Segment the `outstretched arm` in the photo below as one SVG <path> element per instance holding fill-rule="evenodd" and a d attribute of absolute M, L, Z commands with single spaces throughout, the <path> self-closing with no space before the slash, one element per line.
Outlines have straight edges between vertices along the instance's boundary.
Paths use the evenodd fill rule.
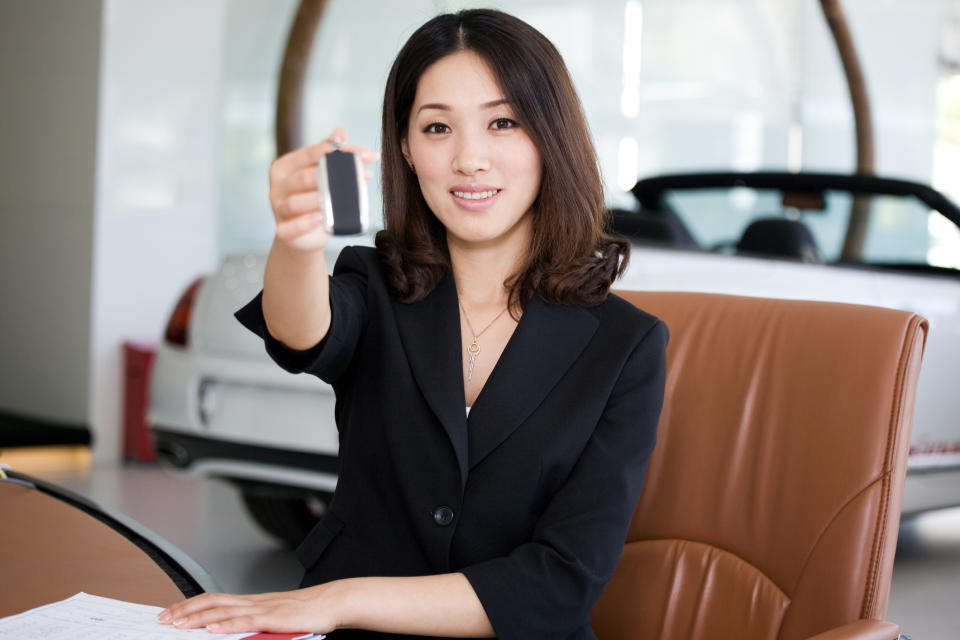
<path fill-rule="evenodd" d="M 263 312 L 270 334 L 289 348 L 296 350 L 308 349 L 319 343 L 327 333 L 331 320 L 328 285 L 328 274 L 324 252 L 329 236 L 324 228 L 324 213 L 321 209 L 316 174 L 319 157 L 335 149 L 332 140 L 345 138 L 345 132 L 337 127 L 328 140 L 292 151 L 275 160 L 269 169 L 270 199 L 276 225 L 275 239 L 269 254 L 264 275 Z M 365 162 L 372 162 L 378 156 L 374 150 L 346 144 L 342 149 L 358 154 Z"/>

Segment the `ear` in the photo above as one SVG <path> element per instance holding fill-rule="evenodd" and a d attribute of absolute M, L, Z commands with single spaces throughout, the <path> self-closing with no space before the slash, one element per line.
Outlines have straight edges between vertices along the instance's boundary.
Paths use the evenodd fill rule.
<path fill-rule="evenodd" d="M 412 167 L 412 160 L 410 154 L 408 141 L 406 137 L 401 138 L 401 150 L 404 157 L 408 165 Z"/>

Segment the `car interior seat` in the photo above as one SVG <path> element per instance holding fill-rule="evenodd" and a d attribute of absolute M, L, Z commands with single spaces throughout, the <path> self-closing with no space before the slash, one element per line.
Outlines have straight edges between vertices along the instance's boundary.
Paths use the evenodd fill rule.
<path fill-rule="evenodd" d="M 798 259 L 804 262 L 822 262 L 822 258 L 815 239 L 807 226 L 800 221 L 783 218 L 761 218 L 750 223 L 741 236 L 736 248 L 738 254 L 751 255 L 773 256 Z"/>
<path fill-rule="evenodd" d="M 928 322 L 916 313 L 866 306 L 692 293 L 619 291 L 620 296 L 662 319 L 670 327 L 665 401 L 643 493 L 635 512 L 617 570 L 592 612 L 592 627 L 600 640 L 700 640 L 897 639 L 899 627 L 886 621 L 916 387 Z"/>

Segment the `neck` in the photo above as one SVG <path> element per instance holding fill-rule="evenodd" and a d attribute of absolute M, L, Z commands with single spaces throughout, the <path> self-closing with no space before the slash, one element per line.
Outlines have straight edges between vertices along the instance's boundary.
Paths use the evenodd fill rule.
<path fill-rule="evenodd" d="M 503 285 L 521 266 L 528 252 L 529 236 L 525 234 L 516 234 L 510 241 L 486 244 L 482 243 L 467 243 L 448 237 L 448 247 L 453 275 L 456 283 L 459 298 L 467 309 L 488 309 L 492 307 L 501 309 L 507 305 L 510 291 Z"/>
<path fill-rule="evenodd" d="M 451 247 L 450 252 L 452 271 L 456 284 L 459 298 L 468 309 L 494 307 L 501 308 L 507 305 L 509 293 L 504 283 L 516 271 L 520 263 L 519 256 L 512 254 L 504 255 L 503 252 L 480 249 L 473 249 L 466 251 L 458 251 Z"/>

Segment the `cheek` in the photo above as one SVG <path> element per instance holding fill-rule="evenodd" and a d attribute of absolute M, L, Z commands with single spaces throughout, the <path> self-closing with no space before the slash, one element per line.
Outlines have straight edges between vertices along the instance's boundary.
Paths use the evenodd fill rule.
<path fill-rule="evenodd" d="M 531 141 L 527 140 L 526 143 L 516 150 L 511 156 L 511 169 L 518 175 L 524 175 L 531 181 L 539 185 L 542 175 L 542 161 L 539 153 Z"/>
<path fill-rule="evenodd" d="M 430 209 L 435 212 L 442 210 L 444 199 L 447 194 L 448 181 L 446 177 L 449 172 L 444 170 L 441 162 L 432 154 L 415 154 L 411 156 L 416 170 L 416 178 L 425 201 Z"/>
<path fill-rule="evenodd" d="M 449 163 L 445 161 L 441 154 L 424 152 L 424 150 L 416 148 L 412 150 L 411 158 L 415 168 L 421 186 L 425 188 L 429 186 L 428 182 L 441 177 L 446 176 L 449 171 Z"/>

